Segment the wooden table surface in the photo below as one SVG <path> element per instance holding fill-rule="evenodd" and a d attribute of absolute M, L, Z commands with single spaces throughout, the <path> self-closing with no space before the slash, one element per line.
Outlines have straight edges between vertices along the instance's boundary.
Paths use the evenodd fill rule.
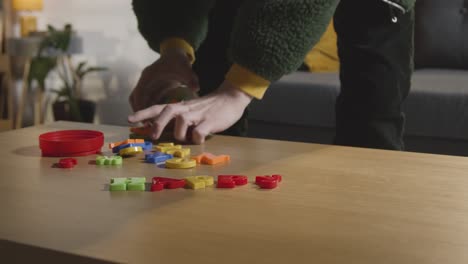
<path fill-rule="evenodd" d="M 468 263 L 468 158 L 387 151 L 243 138 L 215 136 L 204 145 L 192 147 L 192 153 L 207 151 L 219 154 L 231 154 L 231 164 L 213 167 L 204 165 L 190 170 L 170 170 L 143 163 L 140 158 L 125 159 L 123 167 L 98 167 L 88 163 L 93 160 L 93 156 L 79 158 L 77 168 L 66 170 L 51 167 L 59 158 L 42 158 L 38 146 L 38 136 L 43 132 L 73 128 L 101 130 L 105 134 L 107 142 L 125 139 L 128 135 L 128 129 L 123 127 L 88 125 L 76 123 L 59 122 L 48 125 L 17 130 L 0 134 L 1 157 L 0 162 L 0 199 L 3 208 L 0 218 L 0 252 L 19 252 L 25 255 L 40 249 L 50 253 L 41 255 L 53 259 L 64 252 L 68 258 L 77 255 L 108 261 L 136 263 L 405 263 Z M 183 177 L 191 175 L 215 175 L 219 174 L 245 174 L 253 181 L 255 175 L 282 174 L 284 179 L 279 188 L 272 190 L 259 190 L 252 184 L 234 189 L 176 190 L 156 192 L 108 192 L 108 184 L 110 177 L 146 177 L 148 181 L 154 176 Z"/>

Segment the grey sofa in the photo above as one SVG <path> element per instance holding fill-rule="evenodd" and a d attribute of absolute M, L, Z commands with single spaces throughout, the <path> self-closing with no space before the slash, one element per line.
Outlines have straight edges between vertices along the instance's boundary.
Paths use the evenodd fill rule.
<path fill-rule="evenodd" d="M 416 70 L 412 79 L 412 88 L 404 106 L 406 117 L 405 143 L 407 151 L 468 156 L 468 22 L 468 1 L 460 0 L 418 0 L 416 10 L 415 42 L 416 46 L 415 55 Z M 298 72 L 284 77 L 272 85 L 262 101 L 256 101 L 251 106 L 249 122 L 249 137 L 255 137 L 328 144 L 333 143 L 335 120 L 334 104 L 339 91 L 338 73 L 318 73 Z"/>
<path fill-rule="evenodd" d="M 254 137 L 331 144 L 333 140 L 335 121 L 334 103 L 339 91 L 339 83 L 338 74 L 332 73 L 311 73 L 299 72 L 284 77 L 278 82 L 272 85 L 263 100 L 254 102 L 251 106 L 249 121 L 249 136 Z M 406 149 L 410 151 L 459 155 L 468 155 L 468 71 L 459 70 L 425 69 L 416 71 L 413 77 L 411 91 L 404 105 L 404 110 L 407 118 L 406 123 L 405 139 Z"/>

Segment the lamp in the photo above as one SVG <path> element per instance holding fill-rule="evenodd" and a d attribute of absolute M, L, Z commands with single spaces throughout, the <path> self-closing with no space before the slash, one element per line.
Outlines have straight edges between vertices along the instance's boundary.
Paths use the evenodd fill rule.
<path fill-rule="evenodd" d="M 35 11 L 42 10 L 43 6 L 43 1 L 41 0 L 13 0 L 13 9 L 17 11 Z M 35 16 L 29 15 L 21 15 L 20 18 L 21 36 L 23 37 L 28 36 L 29 33 L 37 30 L 37 20 Z"/>

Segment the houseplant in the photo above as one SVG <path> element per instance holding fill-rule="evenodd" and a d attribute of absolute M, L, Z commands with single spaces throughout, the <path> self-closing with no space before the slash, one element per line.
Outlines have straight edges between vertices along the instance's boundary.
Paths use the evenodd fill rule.
<path fill-rule="evenodd" d="M 29 78 L 29 82 L 36 80 L 39 87 L 42 91 L 45 89 L 45 81 L 51 72 L 55 72 L 58 76 L 61 82 L 59 89 L 52 89 L 52 92 L 57 94 L 55 101 L 52 105 L 53 112 L 55 120 L 64 120 L 86 122 L 93 122 L 96 105 L 93 101 L 85 100 L 81 97 L 82 82 L 85 76 L 92 72 L 107 70 L 104 67 L 89 67 L 85 61 L 81 62 L 75 66 L 72 62 L 71 56 L 69 49 L 72 37 L 74 33 L 71 25 L 67 23 L 62 30 L 58 30 L 49 24 L 47 32 L 43 35 L 37 54 L 32 60 Z"/>

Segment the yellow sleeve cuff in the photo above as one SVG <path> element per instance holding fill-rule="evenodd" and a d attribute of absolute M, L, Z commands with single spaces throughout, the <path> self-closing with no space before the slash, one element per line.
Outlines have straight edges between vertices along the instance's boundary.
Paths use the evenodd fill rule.
<path fill-rule="evenodd" d="M 242 90 L 244 92 L 253 97 L 257 99 L 262 99 L 267 89 L 271 82 L 265 79 L 245 68 L 237 64 L 233 64 L 228 72 L 225 77 L 225 79 Z"/>
<path fill-rule="evenodd" d="M 187 55 L 192 65 L 195 60 L 194 50 L 193 48 L 188 42 L 183 39 L 179 38 L 169 38 L 165 40 L 160 44 L 160 54 L 163 54 L 169 50 L 175 49 L 179 49 L 184 51 Z"/>

